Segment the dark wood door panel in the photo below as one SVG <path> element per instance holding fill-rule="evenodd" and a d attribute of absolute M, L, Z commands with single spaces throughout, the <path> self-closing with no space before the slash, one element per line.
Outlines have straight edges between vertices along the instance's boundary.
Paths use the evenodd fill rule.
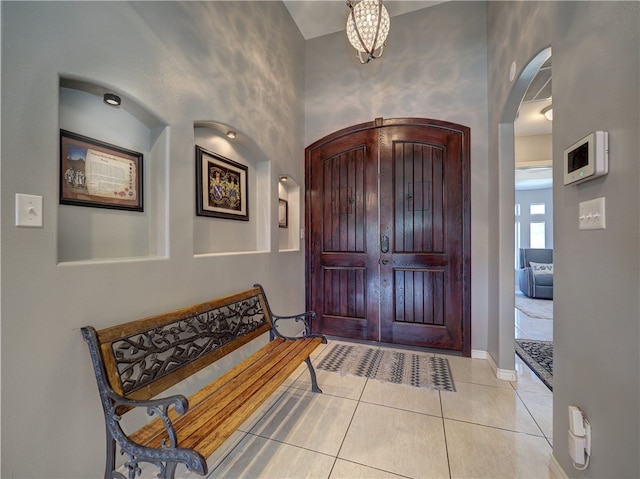
<path fill-rule="evenodd" d="M 314 330 L 328 334 L 359 339 L 378 339 L 378 298 L 376 285 L 378 274 L 377 251 L 377 143 L 375 132 L 367 130 L 353 133 L 348 141 L 341 137 L 316 149 L 307 150 L 307 225 L 310 229 L 307 254 L 308 300 L 309 308 L 317 312 L 318 318 L 314 324 Z"/>
<path fill-rule="evenodd" d="M 366 273 L 365 268 L 324 267 L 324 294 L 323 313 L 332 316 L 347 318 L 366 319 L 366 314 L 365 302 L 366 294 Z"/>
<path fill-rule="evenodd" d="M 444 349 L 460 349 L 462 345 L 460 341 L 461 335 L 460 321 L 452 321 L 450 311 L 453 309 L 447 300 L 451 283 L 446 269 L 440 268 L 416 269 L 408 269 L 394 268 L 393 285 L 390 292 L 393 296 L 393 321 L 386 322 L 382 321 L 383 328 L 382 335 L 387 342 Z"/>
<path fill-rule="evenodd" d="M 319 314 L 314 329 L 332 335 L 454 350 L 470 355 L 470 275 L 469 128 L 437 120 L 417 119 L 378 120 L 369 124 L 362 124 L 331 134 L 306 149 L 306 194 L 308 306 Z"/>
<path fill-rule="evenodd" d="M 462 137 L 442 129 L 389 127 L 381 140 L 380 150 L 381 186 L 380 225 L 382 234 L 393 238 L 389 253 L 383 256 L 381 275 L 381 340 L 391 342 L 454 349 L 461 348 L 461 324 L 464 291 L 462 283 L 450 280 L 459 277 L 463 266 L 459 252 L 461 246 L 464 179 L 463 178 Z"/>
<path fill-rule="evenodd" d="M 318 316 L 314 324 L 318 330 L 326 334 L 359 339 L 370 339 L 374 336 L 377 325 L 371 326 L 371 320 L 368 310 L 372 301 L 368 301 L 368 291 L 369 283 L 365 267 L 323 266 L 322 283 L 324 290 L 319 300 L 323 303 L 316 303 Z"/>
<path fill-rule="evenodd" d="M 391 160 L 393 171 L 393 189 L 392 196 L 394 204 L 394 251 L 399 253 L 412 252 L 443 251 L 444 247 L 443 214 L 444 202 L 442 191 L 444 178 L 443 157 L 445 153 L 442 147 L 411 142 L 395 141 L 393 147 Z"/>
<path fill-rule="evenodd" d="M 462 341 L 445 326 L 432 326 L 426 329 L 424 326 L 416 324 L 394 323 L 391 327 L 384 341 L 390 343 L 429 348 L 458 351 L 462 351 Z M 429 334 L 424 334 L 428 330 Z"/>
<path fill-rule="evenodd" d="M 444 306 L 446 275 L 446 271 L 442 269 L 396 269 L 394 271 L 394 283 L 393 287 L 394 301 L 394 321 L 401 323 L 410 323 L 441 326 L 445 324 L 444 318 L 445 314 Z"/>
<path fill-rule="evenodd" d="M 323 239 L 322 251 L 357 252 L 365 252 L 366 232 L 364 226 L 366 207 L 365 197 L 367 189 L 364 183 L 365 159 L 367 152 L 366 146 L 362 146 L 333 156 L 323 161 L 322 166 L 323 181 L 319 188 L 320 194 L 324 204 L 322 209 Z"/>

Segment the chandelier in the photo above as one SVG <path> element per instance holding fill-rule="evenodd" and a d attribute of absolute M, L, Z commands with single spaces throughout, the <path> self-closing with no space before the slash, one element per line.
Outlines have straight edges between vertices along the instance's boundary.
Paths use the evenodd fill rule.
<path fill-rule="evenodd" d="M 382 55 L 386 39 L 388 35 L 390 23 L 388 11 L 381 0 L 362 0 L 356 4 L 351 0 L 347 0 L 347 5 L 350 10 L 347 20 L 346 33 L 351 44 L 356 50 L 356 55 L 362 64 L 368 63 L 370 60 L 378 58 Z"/>

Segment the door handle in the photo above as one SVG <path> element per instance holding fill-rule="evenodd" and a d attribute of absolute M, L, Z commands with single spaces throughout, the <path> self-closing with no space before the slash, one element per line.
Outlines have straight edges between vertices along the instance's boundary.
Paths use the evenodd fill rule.
<path fill-rule="evenodd" d="M 382 234 L 380 242 L 381 244 L 380 248 L 382 253 L 388 253 L 389 251 L 389 240 L 388 236 Z"/>

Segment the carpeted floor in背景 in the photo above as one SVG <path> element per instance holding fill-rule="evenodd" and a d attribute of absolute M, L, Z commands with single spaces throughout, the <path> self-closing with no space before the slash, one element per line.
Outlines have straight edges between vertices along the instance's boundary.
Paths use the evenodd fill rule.
<path fill-rule="evenodd" d="M 400 384 L 449 391 L 456 391 L 448 359 L 427 354 L 421 354 L 361 346 L 341 344 L 336 344 L 317 365 L 318 369 L 339 373 L 345 375 L 352 375 Z"/>
<path fill-rule="evenodd" d="M 553 300 L 537 299 L 527 297 L 521 294 L 516 294 L 515 299 L 515 308 L 531 318 L 553 320 Z"/>
<path fill-rule="evenodd" d="M 545 341 L 517 339 L 515 346 L 515 353 L 526 363 L 551 391 L 553 390 L 553 343 L 550 341 Z"/>

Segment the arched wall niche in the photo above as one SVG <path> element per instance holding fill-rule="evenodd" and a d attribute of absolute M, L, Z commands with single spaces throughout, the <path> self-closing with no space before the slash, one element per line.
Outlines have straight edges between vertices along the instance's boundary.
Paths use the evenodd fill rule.
<path fill-rule="evenodd" d="M 194 125 L 194 141 L 197 146 L 247 167 L 248 188 L 247 195 L 249 221 L 244 221 L 195 215 L 194 224 L 194 255 L 219 255 L 242 254 L 268 252 L 271 248 L 271 230 L 270 226 L 271 212 L 271 162 L 255 142 L 247 135 L 230 125 L 214 121 L 196 121 Z M 235 138 L 230 138 L 227 133 L 231 131 L 235 132 Z M 195 186 L 195 168 L 194 170 L 194 188 Z"/>
<path fill-rule="evenodd" d="M 138 103 L 136 99 L 117 89 L 91 80 L 63 75 L 59 79 L 59 128 L 109 144 L 142 153 L 143 195 L 143 212 L 59 204 L 57 218 L 57 247 L 59 263 L 110 261 L 162 258 L 168 256 L 168 226 L 166 202 L 161 199 L 167 196 L 168 149 L 167 124 L 148 108 Z M 121 97 L 123 103 L 118 107 L 107 105 L 103 100 L 103 94 L 111 91 Z"/>

